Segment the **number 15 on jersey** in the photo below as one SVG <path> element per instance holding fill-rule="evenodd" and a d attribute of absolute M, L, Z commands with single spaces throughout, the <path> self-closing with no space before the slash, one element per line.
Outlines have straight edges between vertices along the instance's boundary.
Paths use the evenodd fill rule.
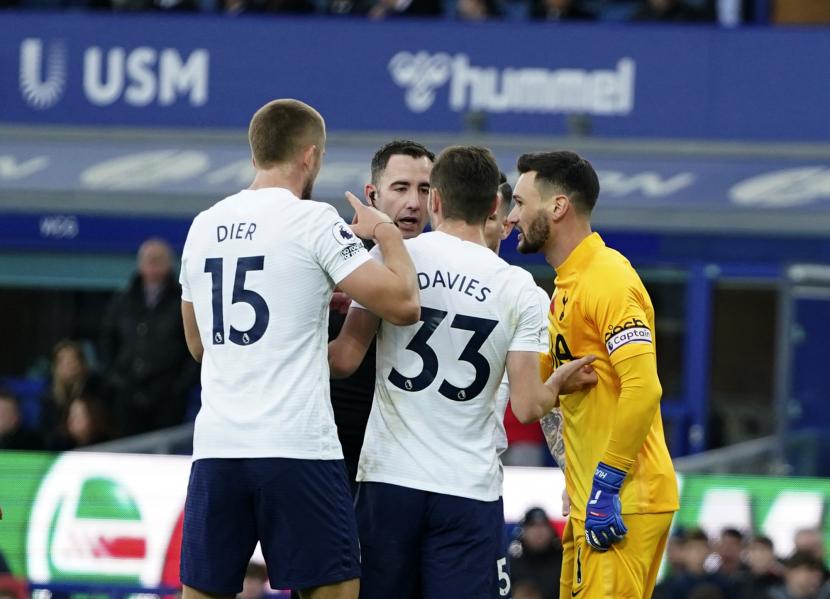
<path fill-rule="evenodd" d="M 255 343 L 262 338 L 268 326 L 270 315 L 268 306 L 264 298 L 256 292 L 245 287 L 247 273 L 251 271 L 260 271 L 264 269 L 264 256 L 252 256 L 237 258 L 232 294 L 232 304 L 241 303 L 247 304 L 253 308 L 255 317 L 253 325 L 243 332 L 231 325 L 228 338 L 232 343 L 245 346 Z M 210 274 L 212 278 L 212 339 L 214 345 L 221 345 L 225 343 L 224 307 L 223 302 L 223 278 L 224 258 L 208 258 L 205 262 L 204 272 Z"/>

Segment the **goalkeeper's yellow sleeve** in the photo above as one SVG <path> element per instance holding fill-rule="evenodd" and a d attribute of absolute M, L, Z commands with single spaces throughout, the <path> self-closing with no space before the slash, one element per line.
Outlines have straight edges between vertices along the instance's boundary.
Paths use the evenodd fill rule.
<path fill-rule="evenodd" d="M 605 464 L 626 472 L 630 470 L 647 437 L 658 409 L 662 391 L 657 372 L 655 355 L 651 352 L 627 358 L 614 364 L 614 368 L 620 380 L 620 391 L 615 421 L 607 447 L 602 459 Z"/>

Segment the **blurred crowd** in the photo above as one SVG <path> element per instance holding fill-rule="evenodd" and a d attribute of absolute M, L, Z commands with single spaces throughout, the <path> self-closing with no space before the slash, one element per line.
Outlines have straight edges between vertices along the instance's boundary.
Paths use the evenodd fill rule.
<path fill-rule="evenodd" d="M 175 426 L 193 418 L 199 406 L 199 367 L 190 356 L 184 339 L 180 305 L 181 289 L 176 277 L 175 256 L 166 241 L 152 238 L 144 242 L 138 252 L 137 269 L 125 289 L 115 294 L 102 317 L 99 338 L 95 341 L 58 340 L 51 351 L 49 374 L 33 396 L 25 396 L 0 382 L 0 449 L 65 451 L 120 438 Z M 553 466 L 539 423 L 524 425 L 507 409 L 505 424 L 509 448 L 503 456 L 504 464 L 514 466 Z"/>
<path fill-rule="evenodd" d="M 764 536 L 747 537 L 737 529 L 727 528 L 722 531 L 718 539 L 712 540 L 700 529 L 676 531 L 669 542 L 666 555 L 669 572 L 655 590 L 653 599 L 830 599 L 830 573 L 826 568 L 825 544 L 821 531 L 814 529 L 797 530 L 794 539 L 794 552 L 784 560 L 779 560 L 772 540 Z"/>
<path fill-rule="evenodd" d="M 143 243 L 138 253 L 137 270 L 125 289 L 114 295 L 101 321 L 100 336 L 96 344 L 60 339 L 53 348 L 48 379 L 44 381 L 38 398 L 20 397 L 10 389 L 0 387 L 0 449 L 47 450 L 63 451 L 95 444 L 123 436 L 138 434 L 174 426 L 184 421 L 189 401 L 198 385 L 199 368 L 188 352 L 184 339 L 180 304 L 181 290 L 174 271 L 174 256 L 169 244 L 159 239 L 151 239 Z M 34 399 L 34 409 L 24 410 L 23 400 L 29 401 L 29 409 Z"/>
<path fill-rule="evenodd" d="M 97 10 L 132 11 L 218 12 L 233 15 L 252 13 L 316 14 L 347 15 L 377 19 L 400 17 L 437 18 L 446 17 L 469 21 L 510 18 L 544 21 L 573 21 L 622 20 L 705 23 L 717 21 L 727 26 L 756 20 L 756 0 L 0 0 L 0 7 L 39 8 L 87 8 Z"/>
<path fill-rule="evenodd" d="M 652 599 L 830 599 L 830 575 L 825 564 L 825 540 L 818 529 L 804 529 L 795 533 L 793 553 L 785 559 L 778 559 L 772 540 L 763 536 L 748 537 L 736 529 L 724 529 L 718 539 L 711 539 L 700 529 L 676 529 L 667 546 L 665 574 L 655 591 Z M 559 573 L 562 562 L 562 549 L 559 538 L 546 513 L 540 508 L 531 508 L 525 516 L 509 549 L 513 599 L 559 599 Z"/>

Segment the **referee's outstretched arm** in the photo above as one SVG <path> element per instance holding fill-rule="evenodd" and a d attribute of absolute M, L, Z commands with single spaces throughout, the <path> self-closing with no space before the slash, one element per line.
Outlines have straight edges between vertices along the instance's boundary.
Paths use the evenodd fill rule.
<path fill-rule="evenodd" d="M 395 325 L 402 326 L 413 324 L 420 319 L 420 300 L 415 267 L 404 245 L 401 233 L 387 215 L 372 207 L 365 205 L 353 194 L 347 192 L 347 198 L 357 212 L 352 227 L 355 234 L 364 239 L 375 239 L 384 262 L 371 260 L 361 265 L 339 283 L 340 289 L 375 315 Z"/>

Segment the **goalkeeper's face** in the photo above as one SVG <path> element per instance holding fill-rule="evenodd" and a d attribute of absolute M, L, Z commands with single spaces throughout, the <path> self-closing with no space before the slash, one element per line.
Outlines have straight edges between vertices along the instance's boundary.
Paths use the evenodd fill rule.
<path fill-rule="evenodd" d="M 508 218 L 509 223 L 517 228 L 519 232 L 518 251 L 525 254 L 535 253 L 541 251 L 547 242 L 550 235 L 550 225 L 539 191 L 533 182 L 535 178 L 535 173 L 524 173 L 519 177 L 513 194 L 514 206 Z"/>
<path fill-rule="evenodd" d="M 546 212 L 539 207 L 532 215 L 525 226 L 517 225 L 519 232 L 518 251 L 525 254 L 537 253 L 543 249 L 550 235 L 550 226 L 548 221 Z"/>

